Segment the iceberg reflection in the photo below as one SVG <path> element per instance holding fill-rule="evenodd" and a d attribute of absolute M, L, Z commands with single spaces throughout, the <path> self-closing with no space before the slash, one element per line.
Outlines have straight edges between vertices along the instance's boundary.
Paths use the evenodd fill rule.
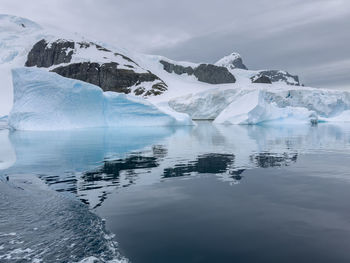
<path fill-rule="evenodd" d="M 219 179 L 235 184 L 242 180 L 246 169 L 289 166 L 297 162 L 300 154 L 308 153 L 337 152 L 350 153 L 350 126 L 344 125 L 340 126 L 325 124 L 321 124 L 317 126 L 232 126 L 214 125 L 210 122 L 199 122 L 197 126 L 180 128 L 161 127 L 83 130 L 52 132 L 1 132 L 0 140 L 11 142 L 17 157 L 11 157 L 13 166 L 0 172 L 9 175 L 16 173 L 28 173 L 37 175 L 55 190 L 74 193 L 84 202 L 93 207 L 100 206 L 110 193 L 116 189 L 133 186 L 157 183 L 170 178 L 207 174 L 216 175 Z"/>

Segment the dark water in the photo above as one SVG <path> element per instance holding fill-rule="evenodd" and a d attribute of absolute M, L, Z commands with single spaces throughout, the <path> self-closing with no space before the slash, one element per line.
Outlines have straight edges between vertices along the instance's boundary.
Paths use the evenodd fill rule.
<path fill-rule="evenodd" d="M 15 175 L 11 175 L 8 182 L 4 177 L 0 177 L 0 210 L 1 214 L 0 223 L 0 262 L 80 262 L 84 260 L 92 262 L 93 258 L 100 262 L 119 262 L 123 259 L 119 254 L 117 244 L 113 239 L 113 236 L 105 230 L 104 222 L 97 216 L 89 211 L 87 207 L 76 200 L 61 195 L 47 188 L 36 178 L 31 175 L 21 176 Z"/>
<path fill-rule="evenodd" d="M 0 131 L 0 142 L 4 146 L 0 153 L 0 175 L 8 176 L 10 181 L 18 175 L 22 178 L 29 174 L 38 178 L 53 190 L 55 203 L 65 204 L 55 211 L 72 211 L 70 202 L 77 198 L 83 205 L 73 204 L 78 208 L 69 213 L 67 236 L 69 243 L 90 233 L 91 240 L 96 240 L 96 247 L 87 242 L 68 252 L 77 261 L 93 255 L 106 263 L 114 257 L 120 260 L 119 253 L 134 262 L 350 262 L 350 127 L 338 125 L 296 126 L 287 127 L 271 126 L 215 126 L 208 122 L 199 122 L 197 127 L 171 128 L 144 128 L 116 130 L 100 130 L 60 132 L 16 132 Z M 2 233 L 27 233 L 26 238 L 38 242 L 37 235 L 29 231 L 31 224 L 25 225 L 18 230 L 18 220 L 10 224 L 10 219 L 30 205 L 20 205 L 10 200 L 1 210 L 2 218 L 0 229 Z M 62 227 L 51 213 L 46 215 L 47 221 L 36 215 L 42 206 L 38 205 L 26 215 L 58 233 Z M 96 232 L 93 223 L 80 219 L 87 217 L 99 221 L 105 217 L 107 230 L 102 227 Z M 19 244 L 11 249 L 4 240 L 0 254 L 7 255 L 14 249 L 26 249 L 25 245 Z M 117 253 L 108 259 L 110 248 L 118 248 L 108 237 L 109 232 L 114 233 L 119 245 Z M 60 246 L 53 252 L 45 254 L 45 262 L 55 262 Z M 58 240 L 46 235 L 49 248 Z M 11 192 L 14 198 L 19 193 Z M 84 245 L 92 250 L 83 249 Z"/>

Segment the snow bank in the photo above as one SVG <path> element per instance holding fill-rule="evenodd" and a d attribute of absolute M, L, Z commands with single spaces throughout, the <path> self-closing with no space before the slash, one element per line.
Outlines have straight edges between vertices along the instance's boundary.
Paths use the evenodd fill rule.
<path fill-rule="evenodd" d="M 169 103 L 175 110 L 189 114 L 193 119 L 215 119 L 214 123 L 227 124 L 257 124 L 267 122 L 301 123 L 332 122 L 350 122 L 350 93 L 344 91 L 326 90 L 307 88 L 286 89 L 284 85 L 276 89 L 269 85 L 269 88 L 249 88 L 218 90 L 214 89 L 196 94 L 194 94 L 171 100 Z"/>
<path fill-rule="evenodd" d="M 46 70 L 34 68 L 19 68 L 12 71 L 14 91 L 14 104 L 11 112 L 9 116 L 9 126 L 15 129 L 22 130 L 56 130 L 82 128 L 114 126 L 147 126 L 176 125 L 193 124 L 188 116 L 182 119 L 176 114 L 162 110 L 143 99 L 128 95 L 109 92 L 105 93 L 97 86 L 80 81 L 62 77 L 55 73 L 46 72 Z"/>

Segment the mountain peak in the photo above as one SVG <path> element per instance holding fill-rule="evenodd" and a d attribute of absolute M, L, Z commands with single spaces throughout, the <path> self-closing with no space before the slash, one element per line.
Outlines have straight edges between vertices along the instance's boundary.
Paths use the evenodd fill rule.
<path fill-rule="evenodd" d="M 221 66 L 225 67 L 229 69 L 234 69 L 236 68 L 243 69 L 247 70 L 247 68 L 243 63 L 243 61 L 241 55 L 238 53 L 234 52 L 222 58 L 215 63 L 216 66 Z"/>

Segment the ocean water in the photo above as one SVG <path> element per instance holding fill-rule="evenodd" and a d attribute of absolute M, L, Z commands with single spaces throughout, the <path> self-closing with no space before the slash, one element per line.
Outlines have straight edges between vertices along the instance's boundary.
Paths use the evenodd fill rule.
<path fill-rule="evenodd" d="M 113 129 L 98 129 L 52 132 L 16 132 L 5 129 L 0 130 L 0 262 L 215 262 L 350 262 L 350 208 L 350 126 L 322 124 L 315 126 L 302 125 L 284 126 L 234 126 L 214 125 L 210 122 L 197 122 L 196 127 L 156 127 Z"/>

